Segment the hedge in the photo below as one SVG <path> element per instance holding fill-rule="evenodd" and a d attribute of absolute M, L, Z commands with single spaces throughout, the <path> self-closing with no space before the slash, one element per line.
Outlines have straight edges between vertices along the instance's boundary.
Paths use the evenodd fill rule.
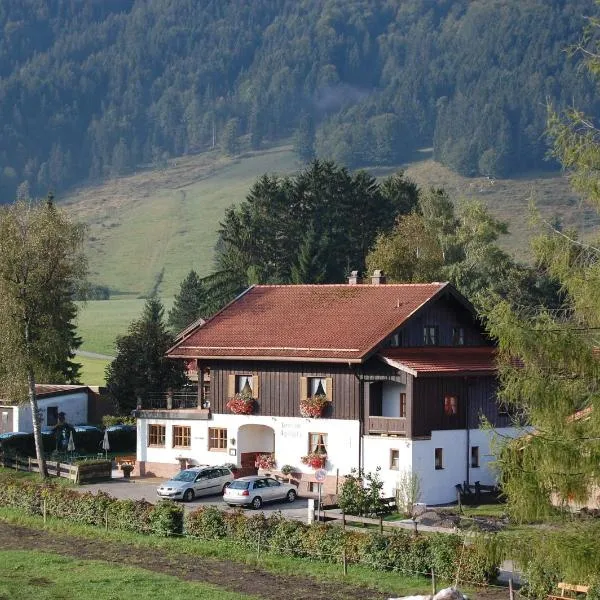
<path fill-rule="evenodd" d="M 75 523 L 99 526 L 105 526 L 107 517 L 109 529 L 165 536 L 183 533 L 183 507 L 171 501 L 161 500 L 155 506 L 144 500 L 118 500 L 104 493 L 93 494 L 89 492 L 82 493 L 51 483 L 41 483 L 24 480 L 4 475 L 0 487 L 0 506 L 13 508 L 31 515 L 42 515 L 45 507 L 47 516 L 63 519 Z"/>
<path fill-rule="evenodd" d="M 363 563 L 377 570 L 427 574 L 433 570 L 440 580 L 453 581 L 460 564 L 460 580 L 481 584 L 491 581 L 497 574 L 497 568 L 491 562 L 482 548 L 465 544 L 460 536 L 453 534 L 414 535 L 404 530 L 395 531 L 389 535 L 383 535 L 378 532 L 359 532 L 345 530 L 336 525 L 320 524 L 306 525 L 300 522 L 286 519 L 279 514 L 267 517 L 261 514 L 246 518 L 241 512 L 225 513 L 215 507 L 203 506 L 185 516 L 184 530 L 186 534 L 207 540 L 224 539 L 232 540 L 249 549 L 256 550 L 259 543 L 263 549 L 287 556 L 301 556 L 328 562 L 341 562 L 345 549 L 346 559 L 349 563 Z"/>

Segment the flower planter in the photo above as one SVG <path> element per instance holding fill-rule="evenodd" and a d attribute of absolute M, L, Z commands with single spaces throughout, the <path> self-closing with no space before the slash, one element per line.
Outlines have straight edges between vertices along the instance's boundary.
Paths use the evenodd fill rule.
<path fill-rule="evenodd" d="M 326 463 L 327 457 L 325 454 L 312 453 L 302 457 L 301 460 L 303 464 L 307 465 L 316 470 L 324 467 Z"/>
<path fill-rule="evenodd" d="M 299 405 L 300 414 L 304 417 L 309 418 L 321 418 L 324 412 L 329 403 L 329 401 L 325 395 L 316 395 L 314 396 L 301 399 Z"/>
<path fill-rule="evenodd" d="M 236 394 L 226 403 L 226 408 L 234 414 L 240 414 L 249 415 L 253 413 L 255 405 L 255 399 L 249 396 L 244 395 L 240 394 Z"/>
<path fill-rule="evenodd" d="M 255 463 L 255 468 L 266 471 L 270 471 L 274 469 L 276 464 L 275 460 L 272 454 L 261 454 L 257 456 Z"/>

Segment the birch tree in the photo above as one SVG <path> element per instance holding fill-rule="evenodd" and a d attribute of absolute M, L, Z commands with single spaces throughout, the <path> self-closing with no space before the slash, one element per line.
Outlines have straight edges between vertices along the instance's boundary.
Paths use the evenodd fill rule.
<path fill-rule="evenodd" d="M 84 281 L 87 271 L 87 264 L 82 251 L 83 245 L 84 227 L 72 221 L 64 211 L 56 208 L 50 195 L 46 201 L 39 203 L 23 199 L 0 208 L 0 391 L 3 398 L 15 403 L 29 402 L 32 414 L 36 453 L 42 478 L 47 476 L 40 431 L 40 418 L 35 388 L 37 381 L 59 382 L 61 375 L 56 366 L 69 357 L 71 336 L 65 335 L 65 331 L 76 312 L 73 296 L 74 289 Z"/>

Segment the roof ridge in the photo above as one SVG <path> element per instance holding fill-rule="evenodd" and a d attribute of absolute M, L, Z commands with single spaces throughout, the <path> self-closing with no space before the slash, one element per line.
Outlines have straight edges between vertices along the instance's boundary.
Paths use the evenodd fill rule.
<path fill-rule="evenodd" d="M 377 288 L 404 287 L 431 286 L 443 286 L 450 282 L 444 282 L 407 283 L 394 283 L 376 284 L 368 283 L 350 284 L 346 283 L 326 284 L 258 284 L 252 287 L 257 288 L 301 288 L 299 287 L 312 288 L 339 287 L 356 288 Z"/>

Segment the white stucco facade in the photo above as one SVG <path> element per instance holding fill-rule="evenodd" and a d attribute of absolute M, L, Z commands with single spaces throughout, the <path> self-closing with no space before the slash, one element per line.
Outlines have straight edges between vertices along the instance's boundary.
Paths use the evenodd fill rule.
<path fill-rule="evenodd" d="M 183 420 L 138 418 L 138 460 L 153 463 L 178 463 L 178 458 L 188 458 L 199 464 L 217 465 L 230 462 L 241 466 L 240 460 L 243 453 L 257 452 L 274 453 L 278 469 L 285 465 L 292 465 L 297 472 L 312 474 L 315 470 L 301 463 L 301 457 L 308 453 L 309 433 L 326 434 L 327 454 L 326 470 L 331 474 L 345 474 L 358 465 L 359 457 L 359 421 L 348 420 L 216 414 L 209 420 Z M 190 448 L 173 448 L 173 427 L 182 425 L 191 427 Z M 148 447 L 148 427 L 152 424 L 165 425 L 165 447 Z M 209 450 L 209 428 L 226 429 L 227 448 L 218 450 Z"/>
<path fill-rule="evenodd" d="M 79 390 L 54 396 L 47 398 L 38 398 L 38 407 L 40 414 L 42 427 L 49 426 L 49 413 L 57 413 L 64 412 L 66 420 L 69 424 L 76 425 L 87 423 L 88 413 L 88 394 L 86 390 Z M 30 406 L 27 402 L 26 404 L 6 406 L 6 411 L 12 415 L 12 431 L 17 431 L 29 433 L 33 432 L 33 428 L 32 415 Z M 0 405 L 0 414 L 3 408 Z"/>
<path fill-rule="evenodd" d="M 215 414 L 211 420 L 164 419 L 138 418 L 138 460 L 153 463 L 179 464 L 178 458 L 185 458 L 197 464 L 217 465 L 231 462 L 241 467 L 241 454 L 249 452 L 274 453 L 277 471 L 285 465 L 291 465 L 295 471 L 309 475 L 314 474 L 314 469 L 301 463 L 301 457 L 308 453 L 309 433 L 327 434 L 327 462 L 325 467 L 329 476 L 343 476 L 359 466 L 361 452 L 364 471 L 373 472 L 379 467 L 385 495 L 393 495 L 402 472 L 414 472 L 420 477 L 421 501 L 431 505 L 451 503 L 457 499 L 455 485 L 466 481 L 468 467 L 470 483 L 494 484 L 497 479 L 493 465 L 494 459 L 491 449 L 494 432 L 480 429 L 469 430 L 468 439 L 466 430 L 433 431 L 430 438 L 415 440 L 390 436 L 363 436 L 361 449 L 359 421 L 345 420 Z M 180 425 L 191 427 L 190 448 L 173 448 L 173 428 Z M 165 425 L 165 447 L 148 447 L 148 428 L 150 424 Z M 227 447 L 219 450 L 209 450 L 209 428 L 226 429 Z M 514 428 L 497 429 L 497 434 L 513 437 L 523 432 Z M 478 466 L 471 466 L 473 447 L 477 448 Z M 436 449 L 441 450 L 441 468 L 436 468 Z"/>

